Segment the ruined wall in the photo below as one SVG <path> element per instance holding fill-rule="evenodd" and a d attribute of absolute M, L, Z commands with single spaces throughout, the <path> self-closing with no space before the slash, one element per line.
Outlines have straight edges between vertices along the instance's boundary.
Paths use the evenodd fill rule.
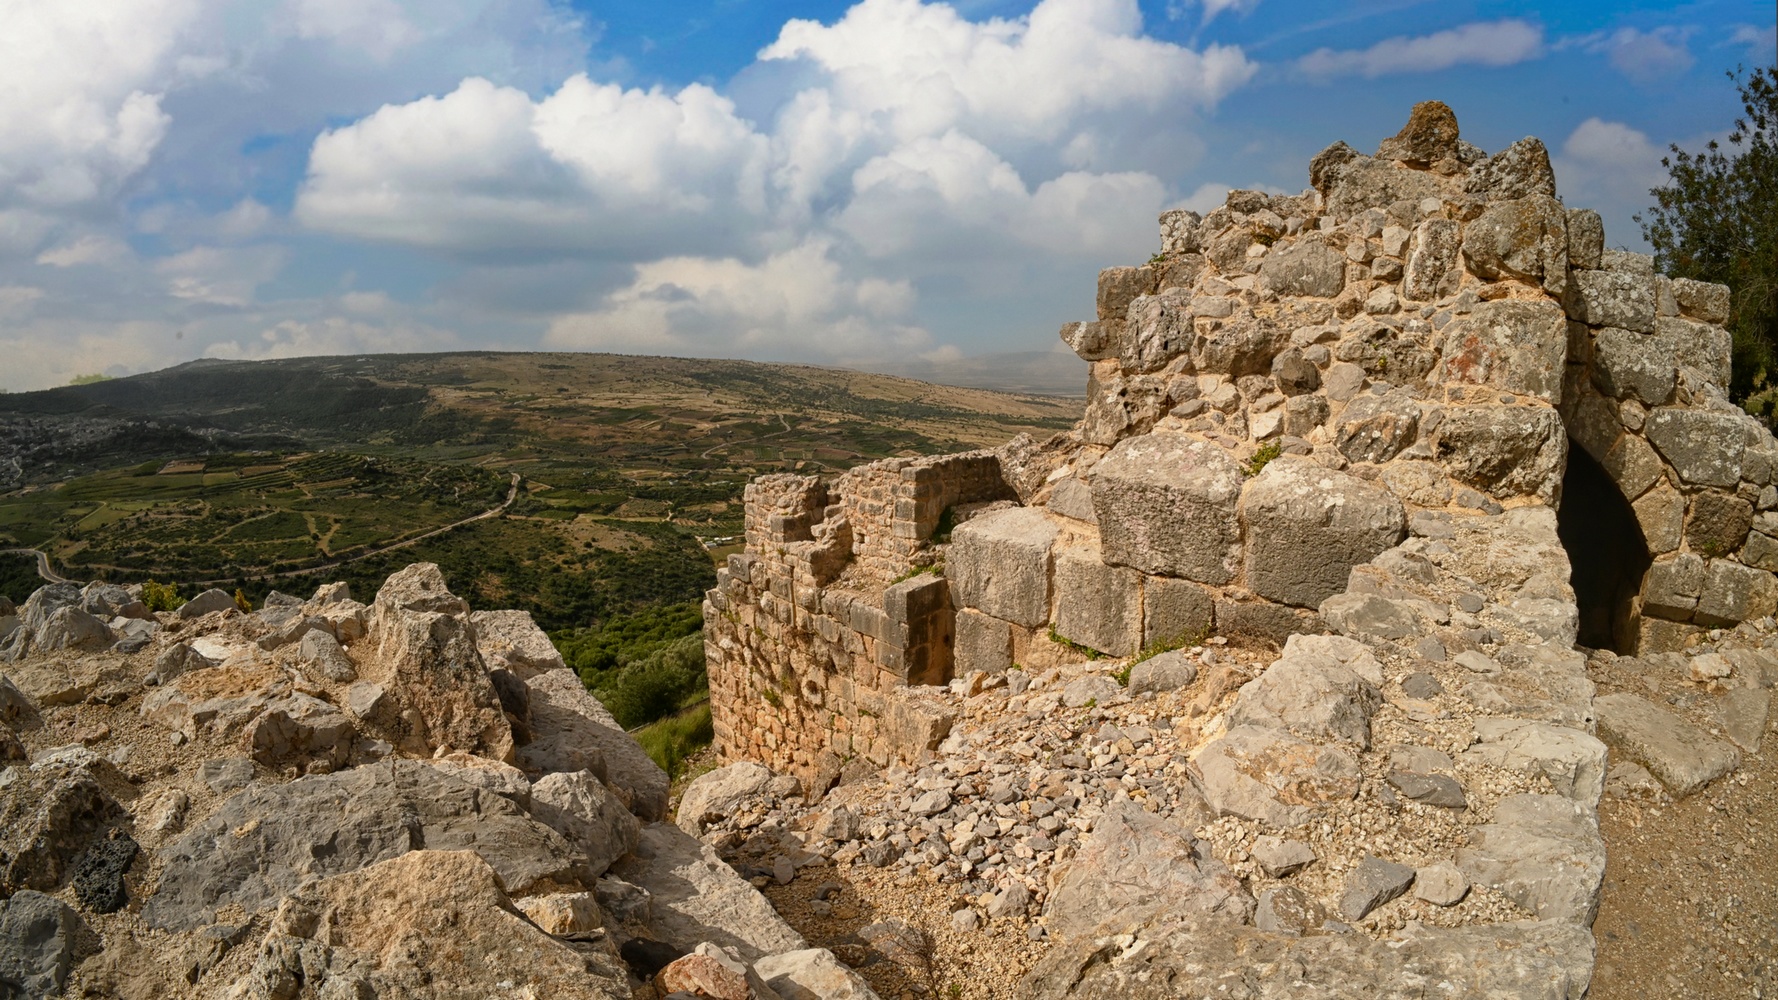
<path fill-rule="evenodd" d="M 829 783 L 851 759 L 879 765 L 916 759 L 944 737 L 950 715 L 921 701 L 916 687 L 943 683 L 952 677 L 954 617 L 947 582 L 934 571 L 931 541 L 946 511 L 1012 496 L 994 453 L 974 452 L 933 458 L 885 460 L 846 472 L 830 485 L 814 477 L 766 476 L 749 485 L 745 493 L 747 552 L 730 557 L 704 607 L 714 726 L 719 748 L 728 756 L 766 761 L 778 769 Z"/>
<path fill-rule="evenodd" d="M 1074 431 L 990 453 L 868 465 L 829 484 L 771 476 L 748 488 L 748 554 L 731 562 L 707 608 L 713 701 L 722 752 L 809 771 L 856 754 L 875 762 L 916 757 L 947 725 L 918 707 L 920 684 L 1178 644 L 1210 632 L 1272 640 L 1349 625 L 1366 597 L 1353 570 L 1397 547 L 1420 512 L 1481 513 L 1559 505 L 1571 439 L 1597 459 L 1633 506 L 1653 561 L 1622 622 L 1623 652 L 1677 649 L 1698 629 L 1771 615 L 1778 604 L 1778 442 L 1728 401 L 1727 289 L 1656 275 L 1650 257 L 1608 250 L 1598 214 L 1562 205 L 1544 145 L 1527 138 L 1492 156 L 1461 140 L 1448 107 L 1419 104 L 1407 126 L 1370 157 L 1337 142 L 1310 163 L 1310 189 L 1285 197 L 1238 190 L 1207 216 L 1171 211 L 1161 218 L 1162 252 L 1147 264 L 1101 272 L 1095 320 L 1064 325 L 1060 337 L 1091 365 L 1085 414 Z M 1572 646 L 1579 622 L 1567 580 L 1525 582 L 1522 599 L 1454 612 L 1476 647 L 1517 632 Z M 947 509 L 957 527 L 944 545 L 931 536 Z M 971 514 L 973 503 L 1017 495 L 1018 504 Z M 943 575 L 893 580 L 942 561 Z"/>

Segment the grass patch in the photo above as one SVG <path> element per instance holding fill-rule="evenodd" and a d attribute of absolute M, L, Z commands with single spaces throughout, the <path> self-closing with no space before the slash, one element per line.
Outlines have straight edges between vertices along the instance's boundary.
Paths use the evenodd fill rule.
<path fill-rule="evenodd" d="M 1281 445 L 1275 441 L 1268 441 L 1260 446 L 1245 464 L 1244 468 L 1245 474 L 1249 477 L 1257 476 L 1269 462 L 1281 455 Z"/>
<path fill-rule="evenodd" d="M 1085 656 L 1089 660 L 1096 660 L 1105 655 L 1097 650 L 1061 635 L 1052 624 L 1049 628 L 1048 635 L 1050 641 L 1071 651 Z"/>
<path fill-rule="evenodd" d="M 687 760 L 712 742 L 714 737 L 709 703 L 706 701 L 683 713 L 645 726 L 633 735 L 652 759 L 666 771 L 670 779 L 678 779 Z"/>

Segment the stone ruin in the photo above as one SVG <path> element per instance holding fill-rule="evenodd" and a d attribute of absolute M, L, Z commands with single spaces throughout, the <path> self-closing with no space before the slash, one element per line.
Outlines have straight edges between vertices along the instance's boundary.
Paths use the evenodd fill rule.
<path fill-rule="evenodd" d="M 1102 271 L 1095 320 L 1064 325 L 1060 337 L 1091 366 L 1085 415 L 1075 428 L 1040 443 L 1022 437 L 995 451 L 877 462 L 835 477 L 768 475 L 746 488 L 747 552 L 730 558 L 704 608 L 717 749 L 795 775 L 814 798 L 845 777 L 931 762 L 957 741 L 958 701 L 1013 678 L 1055 676 L 1106 656 L 1124 664 L 1215 635 L 1282 648 L 1284 655 L 1193 727 L 1189 779 L 1211 812 L 1287 838 L 1357 801 L 1412 753 L 1380 761 L 1372 740 L 1437 745 L 1502 775 L 1496 795 L 1471 788 L 1468 809 L 1488 821 L 1449 841 L 1403 849 L 1415 866 L 1451 865 L 1517 907 L 1519 919 L 1409 932 L 1413 946 L 1334 962 L 1310 922 L 1301 940 L 1250 927 L 1254 902 L 1185 914 L 1201 887 L 1169 886 L 1172 906 L 1140 905 L 1061 944 L 1030 984 L 1048 996 L 1155 996 L 1149 977 L 1249 951 L 1284 969 L 1314 953 L 1391 996 L 1436 975 L 1512 995 L 1583 996 L 1604 856 L 1596 819 L 1608 740 L 1637 742 L 1595 710 L 1587 648 L 1646 656 L 1683 651 L 1718 629 L 1769 617 L 1778 606 L 1778 441 L 1729 400 L 1728 288 L 1658 275 L 1649 256 L 1608 249 L 1599 214 L 1562 205 L 1545 145 L 1528 137 L 1491 156 L 1461 139 L 1451 110 L 1429 101 L 1371 157 L 1336 142 L 1310 163 L 1310 188 L 1295 196 L 1236 191 L 1210 214 L 1164 213 L 1161 251 L 1145 264 Z M 1510 946 L 1517 957 L 1497 968 L 1459 970 L 1461 954 Z M 1261 912 L 1278 910 L 1281 888 L 1251 884 Z M 1393 878 L 1357 864 L 1338 909 L 1364 878 Z"/>

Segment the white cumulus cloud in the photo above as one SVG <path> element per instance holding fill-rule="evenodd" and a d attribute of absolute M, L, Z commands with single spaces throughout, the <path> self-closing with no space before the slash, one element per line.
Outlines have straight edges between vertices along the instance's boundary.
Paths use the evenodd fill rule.
<path fill-rule="evenodd" d="M 1423 36 L 1398 36 L 1382 40 L 1363 50 L 1317 49 L 1297 61 L 1298 70 L 1309 77 L 1322 79 L 1352 75 L 1373 78 L 1391 74 L 1436 72 L 1461 65 L 1508 66 L 1539 57 L 1545 51 L 1542 27 L 1520 19 L 1507 19 L 1489 22 L 1477 22 Z"/>
<path fill-rule="evenodd" d="M 1611 66 L 1621 74 L 1639 85 L 1652 86 L 1684 74 L 1696 63 L 1687 45 L 1690 31 L 1668 25 L 1645 32 L 1632 27 L 1624 27 L 1612 32 L 1588 36 L 1579 42 L 1586 52 L 1605 55 Z"/>

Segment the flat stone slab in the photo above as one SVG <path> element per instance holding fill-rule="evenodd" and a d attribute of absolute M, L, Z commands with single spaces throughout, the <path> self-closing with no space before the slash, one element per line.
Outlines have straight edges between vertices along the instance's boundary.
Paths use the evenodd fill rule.
<path fill-rule="evenodd" d="M 1458 852 L 1457 865 L 1475 883 L 1492 886 L 1545 921 L 1568 921 L 1583 927 L 1591 926 L 1598 907 L 1605 866 L 1605 849 L 1592 808 L 1562 796 L 1545 794 L 1520 794 L 1504 798 L 1495 809 L 1494 822 L 1471 831 L 1471 846 Z"/>
<path fill-rule="evenodd" d="M 1740 754 L 1731 744 L 1715 738 L 1674 713 L 1634 694 L 1611 694 L 1595 699 L 1598 735 L 1607 744 L 1647 767 L 1674 796 L 1684 798 L 1739 766 Z"/>
<path fill-rule="evenodd" d="M 1378 907 L 1403 895 L 1416 879 L 1415 868 L 1372 857 L 1367 857 L 1346 877 L 1338 907 L 1341 916 L 1348 921 L 1360 920 Z"/>

